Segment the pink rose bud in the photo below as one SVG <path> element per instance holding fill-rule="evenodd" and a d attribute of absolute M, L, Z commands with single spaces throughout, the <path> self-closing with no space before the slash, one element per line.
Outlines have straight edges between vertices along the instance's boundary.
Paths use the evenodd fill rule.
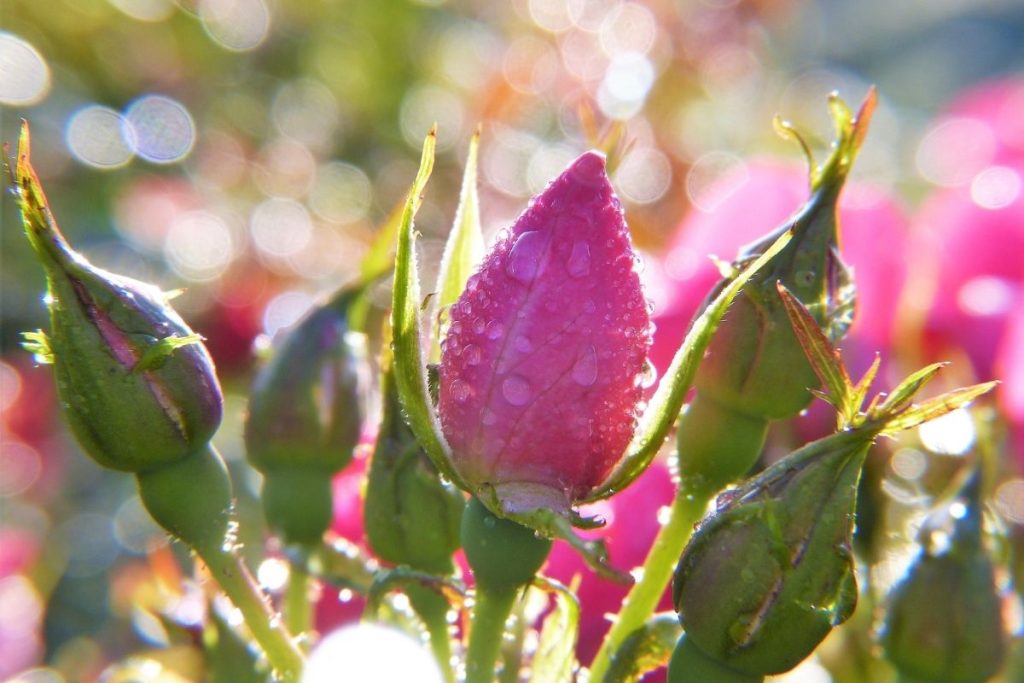
<path fill-rule="evenodd" d="M 563 511 L 605 479 L 623 454 L 634 430 L 642 391 L 641 380 L 650 343 L 651 324 L 621 206 L 605 174 L 605 160 L 599 153 L 584 153 L 540 194 L 491 250 L 450 311 L 450 327 L 442 349 L 439 408 L 443 432 L 450 445 L 456 470 L 475 490 L 491 488 L 508 512 L 542 508 Z"/>

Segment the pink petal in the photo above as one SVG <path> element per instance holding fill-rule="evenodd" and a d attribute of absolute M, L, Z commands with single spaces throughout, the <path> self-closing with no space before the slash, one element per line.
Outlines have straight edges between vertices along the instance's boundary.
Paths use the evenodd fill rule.
<path fill-rule="evenodd" d="M 623 213 L 605 174 L 605 159 L 595 152 L 584 153 L 536 199 L 492 249 L 450 312 L 450 329 L 443 346 L 439 408 L 444 433 L 452 449 L 459 473 L 473 486 L 533 484 L 566 495 L 570 502 L 601 482 L 622 455 L 632 435 L 641 389 L 638 383 L 650 341 L 650 322 Z"/>

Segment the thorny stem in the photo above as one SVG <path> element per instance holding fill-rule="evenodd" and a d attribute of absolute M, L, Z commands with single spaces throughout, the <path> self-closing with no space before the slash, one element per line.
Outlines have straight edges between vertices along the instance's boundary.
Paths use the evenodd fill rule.
<path fill-rule="evenodd" d="M 642 575 L 627 595 L 615 621 L 609 630 L 591 666 L 590 683 L 603 683 L 615 654 L 629 635 L 644 624 L 645 620 L 654 612 L 683 550 L 692 533 L 695 523 L 701 519 L 710 499 L 717 491 L 708 490 L 695 483 L 684 482 L 671 506 L 668 519 L 659 531 L 643 564 Z"/>
<path fill-rule="evenodd" d="M 302 654 L 288 631 L 281 622 L 280 616 L 275 613 L 237 551 L 231 548 L 200 548 L 196 550 L 210 570 L 211 574 L 237 609 L 242 613 L 245 622 L 253 637 L 262 649 L 275 673 L 285 683 L 298 683 L 304 663 Z"/>
<path fill-rule="evenodd" d="M 313 622 L 312 606 L 314 601 L 311 593 L 315 588 L 315 581 L 308 572 L 306 561 L 291 563 L 290 567 L 288 583 L 284 597 L 283 610 L 287 629 L 294 634 L 301 634 L 309 632 L 312 628 Z"/>
<path fill-rule="evenodd" d="M 504 634 L 506 622 L 519 591 L 515 589 L 491 590 L 482 590 L 478 588 L 474 602 L 468 647 L 466 657 L 466 674 L 465 683 L 493 683 L 497 660 Z"/>
<path fill-rule="evenodd" d="M 428 632 L 433 653 L 442 671 L 446 683 L 455 683 L 455 676 L 452 666 L 451 640 L 449 624 L 447 617 L 451 607 L 445 596 L 426 586 L 412 584 L 405 589 L 413 608 L 424 624 Z"/>

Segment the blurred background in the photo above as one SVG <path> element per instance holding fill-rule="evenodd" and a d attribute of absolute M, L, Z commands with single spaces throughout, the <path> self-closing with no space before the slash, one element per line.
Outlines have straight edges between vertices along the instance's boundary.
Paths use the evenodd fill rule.
<path fill-rule="evenodd" d="M 849 346 L 853 365 L 863 368 L 877 350 L 902 367 L 938 357 L 957 360 L 951 383 L 1003 378 L 997 400 L 887 450 L 878 469 L 879 493 L 910 509 L 940 492 L 967 453 L 983 449 L 999 476 L 991 491 L 994 514 L 1018 538 L 1024 521 L 1024 109 L 1024 5 L 1018 0 L 510 0 L 7 0 L 0 11 L 0 140 L 15 146 L 21 118 L 32 124 L 33 158 L 58 220 L 71 241 L 97 265 L 182 292 L 174 304 L 207 340 L 227 392 L 227 419 L 217 443 L 252 491 L 257 480 L 241 463 L 240 417 L 257 356 L 321 294 L 352 279 L 373 236 L 413 180 L 421 141 L 432 123 L 439 123 L 439 160 L 417 223 L 429 278 L 452 220 L 468 139 L 481 126 L 480 190 L 485 234 L 493 236 L 604 128 L 621 121 L 630 144 L 612 173 L 637 245 L 646 253 L 649 296 L 660 319 L 658 348 L 672 350 L 706 288 L 706 253 L 732 258 L 736 247 L 785 218 L 806 198 L 806 164 L 798 146 L 773 132 L 774 114 L 791 120 L 823 159 L 832 131 L 825 96 L 835 89 L 855 108 L 873 83 L 881 101 L 844 202 L 844 227 L 865 301 Z M 138 605 L 176 581 L 163 538 L 144 514 L 130 478 L 106 472 L 79 455 L 59 420 L 50 371 L 19 348 L 21 332 L 45 326 L 42 274 L 23 236 L 13 200 L 4 192 L 0 245 L 0 680 L 30 668 L 33 683 L 95 680 L 114 659 L 167 642 L 166 630 Z M 779 444 L 793 440 L 811 426 L 793 425 L 777 436 Z"/>

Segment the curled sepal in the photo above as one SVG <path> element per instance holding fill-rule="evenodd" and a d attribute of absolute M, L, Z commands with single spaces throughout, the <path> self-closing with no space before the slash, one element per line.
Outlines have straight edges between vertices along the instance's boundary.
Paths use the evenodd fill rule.
<path fill-rule="evenodd" d="M 368 591 L 364 617 L 372 619 L 377 617 L 382 608 L 384 600 L 391 592 L 406 591 L 413 586 L 430 591 L 442 597 L 449 605 L 460 607 L 465 600 L 466 589 L 463 583 L 455 578 L 437 575 L 412 569 L 408 567 L 398 567 L 375 572 L 373 581 Z"/>
<path fill-rule="evenodd" d="M 477 164 L 480 133 L 479 128 L 471 138 L 454 223 L 445 246 L 439 271 L 436 298 L 438 309 L 438 324 L 433 327 L 431 360 L 436 363 L 440 358 L 440 343 L 450 307 L 462 293 L 475 265 L 481 260 L 484 252 L 484 241 L 481 224 L 477 186 Z"/>
<path fill-rule="evenodd" d="M 203 449 L 221 422 L 222 396 L 210 356 L 197 337 L 169 305 L 167 295 L 156 287 L 96 268 L 71 247 L 57 225 L 30 160 L 30 139 L 27 123 L 22 128 L 14 179 L 26 236 L 46 274 L 51 327 L 48 337 L 39 332 L 26 334 L 29 349 L 42 360 L 51 360 L 66 418 L 83 450 L 103 467 L 138 473 L 180 461 Z"/>
<path fill-rule="evenodd" d="M 913 373 L 899 383 L 888 397 L 876 396 L 865 409 L 863 404 L 870 385 L 877 373 L 879 362 L 877 358 L 859 382 L 854 384 L 851 380 L 840 355 L 804 305 L 779 282 L 777 287 L 797 339 L 813 369 L 826 388 L 819 396 L 836 407 L 840 430 L 872 423 L 878 434 L 892 435 L 941 416 L 966 405 L 978 397 L 992 390 L 999 382 L 988 382 L 954 390 L 918 404 L 912 404 L 913 397 L 949 363 L 935 363 Z"/>
<path fill-rule="evenodd" d="M 702 523 L 681 558 L 675 574 L 674 602 L 683 627 L 694 646 L 731 670 L 752 675 L 769 675 L 787 671 L 809 655 L 832 629 L 851 615 L 857 596 L 850 546 L 853 528 L 857 485 L 865 455 L 876 433 L 866 428 L 843 432 L 815 442 L 787 456 L 739 488 L 720 497 L 717 512 Z"/>
<path fill-rule="evenodd" d="M 922 526 L 920 551 L 903 578 L 890 592 L 881 641 L 887 657 L 904 677 L 923 683 L 984 683 L 997 673 L 1006 657 L 1007 631 L 993 563 L 983 542 L 983 514 L 979 472 L 974 472 L 956 497 L 931 513 Z"/>
<path fill-rule="evenodd" d="M 465 490 L 471 490 L 452 465 L 451 452 L 433 408 L 428 390 L 427 375 L 422 347 L 420 319 L 420 293 L 417 260 L 415 252 L 413 220 L 421 202 L 421 196 L 433 167 L 436 138 L 436 129 L 432 129 L 425 140 L 419 169 L 401 215 L 398 232 L 391 317 L 396 385 L 409 425 L 423 449 L 443 476 Z"/>
<path fill-rule="evenodd" d="M 586 501 L 601 500 L 629 485 L 645 470 L 657 453 L 677 418 L 700 363 L 720 322 L 733 301 L 751 277 L 783 250 L 792 238 L 793 231 L 784 232 L 757 258 L 735 276 L 718 294 L 693 323 L 647 408 L 641 416 L 638 426 L 623 458 L 603 483 L 587 494 Z"/>
<path fill-rule="evenodd" d="M 677 616 L 672 612 L 655 613 L 640 627 L 627 637 L 612 656 L 612 661 L 607 674 L 604 679 L 607 683 L 639 683 L 645 674 L 667 664 L 682 633 Z"/>
<path fill-rule="evenodd" d="M 571 680 L 575 662 L 575 652 L 580 614 L 580 605 L 575 593 L 569 588 L 550 578 L 538 577 L 534 579 L 533 585 L 548 592 L 554 597 L 555 605 L 544 621 L 536 651 L 530 667 L 532 672 L 530 683 L 560 683 Z"/>

